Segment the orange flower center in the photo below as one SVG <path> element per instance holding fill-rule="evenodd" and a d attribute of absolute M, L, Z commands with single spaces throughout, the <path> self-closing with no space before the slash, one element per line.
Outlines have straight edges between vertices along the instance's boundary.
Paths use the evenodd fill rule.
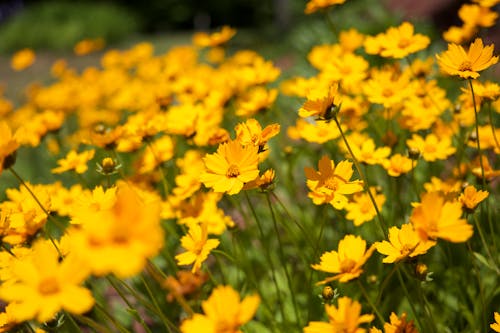
<path fill-rule="evenodd" d="M 458 71 L 472 71 L 472 63 L 469 61 L 464 61 L 464 63 L 463 61 L 459 67 L 458 66 Z"/>
<path fill-rule="evenodd" d="M 48 277 L 43 279 L 39 282 L 38 289 L 39 293 L 45 295 L 50 295 L 58 293 L 60 291 L 59 284 L 56 278 L 54 277 Z"/>
<path fill-rule="evenodd" d="M 404 244 L 401 249 L 400 252 L 402 255 L 406 257 L 407 256 L 412 252 L 413 248 L 409 246 L 407 245 L 409 244 Z"/>
<path fill-rule="evenodd" d="M 347 272 L 351 272 L 354 268 L 356 266 L 356 262 L 354 260 L 350 259 L 344 259 L 340 264 L 340 271 L 343 273 Z"/>
<path fill-rule="evenodd" d="M 392 89 L 386 88 L 384 90 L 383 88 L 382 95 L 385 97 L 390 97 L 394 95 L 394 93 Z"/>
<path fill-rule="evenodd" d="M 240 175 L 240 171 L 238 166 L 234 164 L 231 164 L 228 169 L 226 173 L 226 176 L 230 178 L 234 178 Z"/>
<path fill-rule="evenodd" d="M 402 49 L 407 47 L 411 44 L 409 39 L 403 38 L 401 39 L 400 39 L 398 43 L 398 47 Z"/>
<path fill-rule="evenodd" d="M 338 181 L 333 177 L 329 177 L 325 180 L 324 185 L 325 187 L 333 191 L 336 191 L 338 187 Z"/>

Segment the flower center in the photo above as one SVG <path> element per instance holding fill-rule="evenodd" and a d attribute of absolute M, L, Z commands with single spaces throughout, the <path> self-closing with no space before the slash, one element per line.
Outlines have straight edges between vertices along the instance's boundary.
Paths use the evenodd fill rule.
<path fill-rule="evenodd" d="M 330 177 L 326 179 L 324 185 L 325 187 L 333 191 L 336 191 L 338 186 L 338 182 L 334 177 Z"/>
<path fill-rule="evenodd" d="M 403 39 L 400 39 L 398 43 L 398 47 L 402 49 L 408 47 L 410 44 L 410 40 L 405 38 L 401 38 Z"/>
<path fill-rule="evenodd" d="M 50 295 L 58 293 L 60 291 L 59 284 L 56 278 L 54 277 L 47 277 L 40 281 L 38 286 L 38 290 L 41 294 L 46 295 Z"/>
<path fill-rule="evenodd" d="M 469 61 L 465 61 L 463 62 L 462 62 L 458 69 L 460 71 L 472 71 L 472 63 Z"/>
<path fill-rule="evenodd" d="M 401 249 L 400 252 L 402 255 L 406 257 L 407 256 L 412 253 L 413 248 L 408 245 L 409 244 L 404 244 Z"/>
<path fill-rule="evenodd" d="M 385 97 L 390 97 L 394 95 L 394 93 L 392 89 L 386 88 L 384 90 L 383 88 L 382 95 Z"/>
<path fill-rule="evenodd" d="M 227 170 L 226 175 L 226 176 L 230 178 L 234 178 L 240 175 L 240 171 L 238 166 L 234 164 L 231 164 Z"/>
<path fill-rule="evenodd" d="M 340 271 L 343 273 L 352 271 L 356 264 L 356 263 L 354 260 L 350 259 L 344 259 L 340 264 Z"/>

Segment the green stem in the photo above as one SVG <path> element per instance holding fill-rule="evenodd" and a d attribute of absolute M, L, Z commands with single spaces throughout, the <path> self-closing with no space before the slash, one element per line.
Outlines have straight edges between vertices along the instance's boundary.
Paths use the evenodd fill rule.
<path fill-rule="evenodd" d="M 382 282 L 381 286 L 380 286 L 378 295 L 375 302 L 375 305 L 378 305 L 380 303 L 383 293 L 383 292 L 391 278 L 398 268 L 400 263 L 399 262 L 394 264 L 392 269 Z"/>
<path fill-rule="evenodd" d="M 500 145 L 497 138 L 496 133 L 496 129 L 493 123 L 493 119 L 492 112 L 491 102 L 488 102 L 488 114 L 490 125 L 490 126 L 496 147 L 496 148 L 500 150 Z"/>
<path fill-rule="evenodd" d="M 283 300 L 281 298 L 281 293 L 277 282 L 276 273 L 276 269 L 272 260 L 270 253 L 271 253 L 267 243 L 265 239 L 265 235 L 258 216 L 254 208 L 246 191 L 244 193 L 248 206 L 250 209 L 258 227 L 260 233 L 262 244 L 264 248 L 265 257 L 268 263 L 271 268 L 271 272 L 272 278 L 276 291 L 277 298 L 284 321 L 286 322 L 286 314 L 284 308 Z"/>
<path fill-rule="evenodd" d="M 82 324 L 87 326 L 99 333 L 112 333 L 110 329 L 109 329 L 105 326 L 98 323 L 91 319 L 81 315 L 73 314 L 67 314 L 71 319 L 69 320 L 75 320 L 81 323 Z"/>
<path fill-rule="evenodd" d="M 104 316 L 108 318 L 118 330 L 119 331 L 123 333 L 131 333 L 129 330 L 124 327 L 102 306 L 98 303 L 96 301 L 95 305 L 96 309 L 101 312 Z"/>
<path fill-rule="evenodd" d="M 471 260 L 473 267 L 473 273 L 478 281 L 479 293 L 481 303 L 482 311 L 481 310 L 482 316 L 482 328 L 480 331 L 486 332 L 487 323 L 486 314 L 487 312 L 485 302 L 484 289 L 481 277 L 479 274 L 479 269 L 476 264 L 474 255 L 470 242 L 467 242 L 467 247 L 469 251 L 470 257 L 471 255 Z"/>
<path fill-rule="evenodd" d="M 480 164 L 482 181 L 482 190 L 486 190 L 486 182 L 484 173 L 484 169 L 482 157 L 482 154 L 480 146 L 479 128 L 478 119 L 478 113 L 476 104 L 474 91 L 472 82 L 472 78 L 468 80 L 470 87 L 471 91 L 474 110 L 475 122 L 476 139 L 478 154 Z"/>
<path fill-rule="evenodd" d="M 294 290 L 291 278 L 286 264 L 287 260 L 284 254 L 283 248 L 284 248 L 281 240 L 280 233 L 273 208 L 271 202 L 269 193 L 266 193 L 266 197 L 268 205 L 272 218 L 276 236 L 278 241 L 278 247 L 280 259 L 283 268 L 286 276 L 287 282 L 291 296 L 293 306 L 294 310 L 299 331 L 302 329 L 301 322 Z"/>
<path fill-rule="evenodd" d="M 372 311 L 376 314 L 377 318 L 382 326 L 385 322 L 385 321 L 383 317 L 380 313 L 377 308 L 373 303 L 366 290 L 362 283 L 361 283 L 359 279 L 357 279 L 357 283 L 359 287 L 361 292 L 368 303 L 372 309 Z"/>
<path fill-rule="evenodd" d="M 407 299 L 411 309 L 414 317 L 417 323 L 419 330 L 419 332 L 423 332 L 425 331 L 421 321 L 420 322 L 420 317 L 416 310 L 409 293 L 405 283 L 401 274 L 399 266 L 397 266 L 396 271 L 400 285 L 402 286 L 404 294 Z"/>
<path fill-rule="evenodd" d="M 371 193 L 367 179 L 362 171 L 358 161 L 355 156 L 350 146 L 338 120 L 337 116 L 334 116 L 333 118 L 338 128 L 342 138 L 353 160 L 354 165 L 360 177 L 363 181 L 363 185 L 366 192 L 367 192 L 376 212 L 378 224 L 384 238 L 386 239 L 388 238 L 387 233 L 387 228 L 382 217 L 372 193 Z"/>
<path fill-rule="evenodd" d="M 143 284 L 148 294 L 148 295 L 152 302 L 158 313 L 163 313 L 155 297 L 152 292 L 150 287 L 147 281 L 141 273 L 140 277 Z M 162 319 L 166 316 L 160 316 L 160 320 L 161 319 L 163 324 L 168 332 L 171 332 L 169 325 L 170 324 Z M 152 332 L 149 330 L 148 328 L 148 332 Z"/>
<path fill-rule="evenodd" d="M 68 318 L 68 321 L 72 327 L 71 331 L 74 332 L 82 332 L 81 328 L 80 327 L 75 321 L 71 314 L 66 312 L 65 315 L 66 318 Z"/>
<path fill-rule="evenodd" d="M 483 245 L 490 260 L 491 264 L 493 264 L 497 275 L 500 275 L 500 270 L 497 266 L 497 264 L 495 258 L 492 254 L 489 247 L 484 235 L 480 222 L 477 217 L 478 216 L 474 215 L 473 220 L 480 237 L 482 245 Z"/>

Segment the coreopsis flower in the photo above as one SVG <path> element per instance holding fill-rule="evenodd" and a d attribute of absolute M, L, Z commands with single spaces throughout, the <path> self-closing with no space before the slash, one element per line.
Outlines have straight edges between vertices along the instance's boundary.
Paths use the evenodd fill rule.
<path fill-rule="evenodd" d="M 319 10 L 327 8 L 331 6 L 336 5 L 342 4 L 347 0 L 310 0 L 306 5 L 306 7 L 304 11 L 305 14 L 311 14 Z"/>
<path fill-rule="evenodd" d="M 413 166 L 413 161 L 409 158 L 400 154 L 395 154 L 389 158 L 383 161 L 382 165 L 389 175 L 393 177 L 398 177 L 403 174 L 405 174 L 412 170 Z"/>
<path fill-rule="evenodd" d="M 361 56 L 350 53 L 346 53 L 329 59 L 323 66 L 322 71 L 319 75 L 319 77 L 322 81 L 329 82 L 339 82 L 344 92 L 354 93 L 360 91 L 360 85 L 368 75 L 369 63 Z"/>
<path fill-rule="evenodd" d="M 351 201 L 345 205 L 345 210 L 347 211 L 346 218 L 347 219 L 353 222 L 355 226 L 359 226 L 370 221 L 378 214 L 368 194 L 364 192 L 354 194 Z M 379 212 L 386 200 L 385 195 L 381 193 L 377 195 L 375 187 L 370 189 L 372 193 L 374 198 L 377 205 Z"/>
<path fill-rule="evenodd" d="M 372 54 L 378 54 L 385 57 L 400 59 L 426 48 L 430 43 L 429 37 L 421 34 L 414 34 L 414 26 L 408 22 L 404 22 L 398 27 L 391 27 L 384 33 L 382 33 L 374 37 L 367 37 L 365 41 L 365 48 L 367 53 Z"/>
<path fill-rule="evenodd" d="M 243 123 L 238 124 L 235 128 L 236 136 L 236 140 L 240 142 L 243 146 L 252 145 L 258 147 L 258 151 L 262 152 L 266 150 L 268 140 L 275 136 L 279 133 L 280 129 L 280 125 L 276 123 L 267 126 L 263 129 L 258 121 L 252 118 Z"/>
<path fill-rule="evenodd" d="M 318 284 L 324 284 L 336 280 L 340 282 L 347 282 L 359 277 L 363 272 L 362 267 L 372 254 L 375 249 L 374 245 L 367 249 L 366 248 L 366 241 L 359 236 L 351 235 L 346 235 L 343 239 L 339 241 L 338 247 L 338 251 L 324 252 L 320 258 L 320 263 L 311 265 L 313 269 L 329 273 L 333 273 L 335 275 L 317 283 Z"/>
<path fill-rule="evenodd" d="M 421 239 L 424 240 L 440 238 L 455 243 L 467 241 L 473 234 L 473 227 L 464 219 L 460 218 L 462 214 L 462 210 L 461 203 L 457 201 L 451 202 L 445 202 L 444 198 L 440 196 L 437 192 L 423 193 L 420 203 L 415 206 L 410 217 L 410 221 Z"/>
<path fill-rule="evenodd" d="M 470 46 L 467 53 L 462 46 L 454 44 L 448 44 L 448 49 L 440 54 L 436 55 L 440 68 L 449 75 L 457 75 L 465 79 L 475 79 L 480 76 L 479 72 L 488 68 L 498 62 L 498 56 L 493 56 L 494 45 L 483 46 L 483 41 L 478 37 Z"/>
<path fill-rule="evenodd" d="M 362 308 L 360 303 L 351 299 L 348 297 L 342 297 L 338 299 L 338 306 L 325 304 L 325 311 L 330 322 L 319 322 L 317 321 L 309 322 L 308 326 L 304 328 L 304 333 L 346 332 L 347 333 L 365 333 L 366 329 L 359 327 L 362 324 L 371 322 L 376 317 L 372 314 L 362 314 Z"/>
<path fill-rule="evenodd" d="M 498 312 L 494 312 L 494 316 L 495 322 L 491 324 L 490 323 L 490 328 L 494 330 L 496 332 L 500 332 L 500 314 Z"/>
<path fill-rule="evenodd" d="M 460 26 L 451 26 L 450 28 L 443 32 L 443 38 L 446 42 L 451 43 L 458 44 L 462 44 L 465 42 L 470 40 L 477 32 L 477 27 L 469 25 L 464 25 Z"/>
<path fill-rule="evenodd" d="M 87 164 L 94 156 L 96 150 L 91 150 L 85 151 L 78 153 L 74 150 L 72 150 L 67 154 L 65 158 L 58 160 L 57 162 L 59 166 L 52 169 L 52 173 L 62 173 L 66 171 L 73 170 L 78 174 L 82 174 L 87 171 L 88 167 Z"/>
<path fill-rule="evenodd" d="M 187 270 L 181 270 L 176 273 L 176 277 L 172 276 L 168 276 L 163 282 L 163 286 L 169 291 L 166 298 L 168 302 L 173 302 L 177 297 L 192 294 L 201 288 L 208 279 L 208 274 L 201 272 L 193 273 Z"/>
<path fill-rule="evenodd" d="M 452 140 L 448 137 L 438 138 L 435 134 L 431 133 L 424 138 L 417 134 L 413 134 L 411 139 L 407 139 L 407 146 L 411 149 L 415 149 L 419 151 L 424 160 L 431 162 L 438 160 L 445 160 L 456 151 L 456 148 L 452 146 Z"/>
<path fill-rule="evenodd" d="M 193 38 L 193 42 L 196 46 L 205 47 L 212 47 L 219 46 L 224 44 L 228 41 L 236 34 L 236 30 L 228 26 L 223 26 L 220 31 L 209 34 L 201 32 L 194 34 Z"/>
<path fill-rule="evenodd" d="M 170 136 L 165 135 L 151 142 L 150 143 L 147 148 L 137 162 L 138 168 L 138 173 L 141 174 L 147 173 L 152 171 L 163 163 L 169 161 L 174 155 L 174 143 Z"/>
<path fill-rule="evenodd" d="M 267 89 L 262 86 L 251 87 L 253 88 L 240 95 L 239 95 L 236 101 L 236 108 L 235 115 L 242 117 L 250 117 L 254 115 L 263 110 L 270 108 L 275 101 L 277 97 L 278 93 L 278 89 Z"/>
<path fill-rule="evenodd" d="M 390 323 L 384 323 L 384 333 L 419 333 L 413 321 L 414 320 L 407 321 L 407 314 L 403 313 L 399 318 L 393 311 L 390 316 Z"/>
<path fill-rule="evenodd" d="M 92 293 L 80 285 L 88 277 L 88 271 L 80 261 L 70 254 L 61 260 L 57 251 L 50 241 L 40 240 L 33 245 L 32 255 L 14 261 L 11 268 L 12 278 L 0 287 L 0 298 L 10 304 L 11 315 L 20 322 L 35 319 L 40 322 L 45 322 L 53 318 L 56 313 L 62 310 L 77 314 L 81 314 L 90 310 L 94 303 Z"/>
<path fill-rule="evenodd" d="M 382 164 L 385 159 L 390 155 L 391 151 L 390 147 L 376 147 L 374 140 L 369 137 L 364 140 L 358 144 L 352 142 L 350 145 L 352 152 L 358 161 L 369 165 Z M 349 158 L 351 158 L 350 153 L 345 145 L 342 145 L 341 148 L 347 154 Z M 349 143 L 352 141 L 348 139 Z"/>
<path fill-rule="evenodd" d="M 478 177 L 480 180 L 483 176 L 483 172 L 484 170 L 484 178 L 489 181 L 493 180 L 495 178 L 500 175 L 500 170 L 497 170 L 492 167 L 487 156 L 482 155 L 481 157 L 482 161 L 482 167 L 480 161 L 479 162 L 479 157 L 474 160 L 473 163 L 471 171 L 472 172 L 474 176 Z M 483 170 L 481 170 L 481 168 L 483 168 Z"/>
<path fill-rule="evenodd" d="M 317 143 L 321 144 L 340 137 L 340 132 L 338 128 L 334 122 L 318 121 L 309 122 L 299 117 L 296 121 L 296 125 L 288 127 L 287 131 L 287 135 L 291 138 L 295 140 L 303 139 L 308 142 Z M 345 125 L 341 123 L 341 127 L 345 130 Z"/>
<path fill-rule="evenodd" d="M 308 167 L 304 168 L 307 180 L 307 185 L 310 191 L 308 195 L 313 201 L 317 205 L 329 203 L 337 209 L 342 209 L 348 202 L 346 195 L 352 194 L 363 190 L 362 182 L 358 180 L 349 181 L 353 174 L 352 163 L 346 160 L 339 162 L 337 166 L 325 154 L 318 163 L 318 171 Z"/>
<path fill-rule="evenodd" d="M 313 90 L 308 94 L 306 102 L 302 106 L 299 110 L 299 117 L 307 117 L 314 116 L 322 120 L 328 120 L 332 119 L 340 106 L 341 100 L 338 90 L 338 85 L 331 85 L 327 90 L 323 89 L 317 89 Z"/>
<path fill-rule="evenodd" d="M 481 27 L 486 28 L 494 26 L 499 14 L 489 8 L 474 4 L 463 4 L 458 11 L 458 15 L 463 22 L 464 22 L 464 26 L 477 27 Z"/>
<path fill-rule="evenodd" d="M 30 49 L 25 49 L 18 51 L 12 56 L 11 61 L 11 68 L 16 71 L 21 71 L 29 67 L 35 62 L 36 56 L 34 51 Z"/>
<path fill-rule="evenodd" d="M 272 169 L 268 169 L 261 175 L 254 180 L 250 182 L 245 184 L 244 189 L 250 189 L 259 188 L 263 191 L 272 188 L 271 186 L 274 184 L 275 176 L 275 171 Z"/>
<path fill-rule="evenodd" d="M 99 276 L 112 273 L 122 278 L 130 277 L 140 272 L 146 263 L 147 259 L 156 255 L 163 245 L 164 239 L 164 233 L 160 223 L 160 200 L 157 196 L 139 189 L 128 183 L 118 182 L 114 190 L 109 192 L 100 190 L 100 196 L 107 201 L 96 205 L 92 205 L 75 210 L 72 214 L 72 224 L 76 224 L 68 230 L 71 246 L 71 251 L 85 262 L 89 267 L 92 273 Z M 91 198 L 95 199 L 98 195 L 94 194 Z"/>
<path fill-rule="evenodd" d="M 181 245 L 186 251 L 175 256 L 179 266 L 180 265 L 188 265 L 193 264 L 192 271 L 193 273 L 197 272 L 201 268 L 201 264 L 205 261 L 212 250 L 217 247 L 221 242 L 217 239 L 208 239 L 207 225 L 204 223 L 199 224 L 193 224 L 189 226 L 188 234 L 181 238 Z"/>
<path fill-rule="evenodd" d="M 244 184 L 253 180 L 259 175 L 258 164 L 259 160 L 258 151 L 259 147 L 251 145 L 243 146 L 240 142 L 235 140 L 220 144 L 216 153 L 206 155 L 204 159 L 206 170 L 200 177 L 201 182 L 207 187 L 213 188 L 214 192 L 225 192 L 229 194 L 236 194 L 243 188 Z"/>
<path fill-rule="evenodd" d="M 105 42 L 103 38 L 98 38 L 94 39 L 85 39 L 80 41 L 74 46 L 73 50 L 75 54 L 80 56 L 90 54 L 90 53 L 98 51 L 104 48 L 105 44 Z"/>
<path fill-rule="evenodd" d="M 15 160 L 15 151 L 19 148 L 20 144 L 13 135 L 11 130 L 9 126 L 6 122 L 2 121 L 0 124 L 0 133 L 2 133 L 2 139 L 0 142 L 0 175 L 4 168 L 9 168 L 14 164 Z"/>
<path fill-rule="evenodd" d="M 462 205 L 463 209 L 468 212 L 473 212 L 479 203 L 486 199 L 489 195 L 489 192 L 480 190 L 478 191 L 474 186 L 470 185 L 464 189 L 463 193 L 459 196 L 458 200 Z"/>
<path fill-rule="evenodd" d="M 494 6 L 499 3 L 500 3 L 500 0 L 472 0 L 473 2 L 478 4 L 482 7 L 486 7 L 490 8 Z"/>
<path fill-rule="evenodd" d="M 389 68 L 390 69 L 377 70 L 372 73 L 369 80 L 366 81 L 363 85 L 363 92 L 371 103 L 380 104 L 389 109 L 400 105 L 406 98 L 415 93 L 414 85 L 411 84 L 410 77 L 407 75 L 401 75 Z"/>
<path fill-rule="evenodd" d="M 399 230 L 396 226 L 389 228 L 389 241 L 376 242 L 375 246 L 378 252 L 386 256 L 383 260 L 384 263 L 392 263 L 400 261 L 410 257 L 411 258 L 424 254 L 437 243 L 432 240 L 422 240 L 414 229 L 412 224 L 403 224 Z"/>
<path fill-rule="evenodd" d="M 241 333 L 240 327 L 252 319 L 255 314 L 260 303 L 260 297 L 257 295 L 250 295 L 241 300 L 240 296 L 231 286 L 218 286 L 213 291 L 209 298 L 201 303 L 204 314 L 196 314 L 191 318 L 186 320 L 182 323 L 180 328 L 182 333 L 196 333 L 200 332 L 213 333 Z"/>

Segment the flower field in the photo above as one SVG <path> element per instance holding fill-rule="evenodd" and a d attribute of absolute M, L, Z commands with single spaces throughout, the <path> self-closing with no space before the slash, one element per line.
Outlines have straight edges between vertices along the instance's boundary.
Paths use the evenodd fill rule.
<path fill-rule="evenodd" d="M 232 47 L 239 31 L 226 25 L 209 33 L 195 32 L 190 42 L 158 53 L 149 42 L 140 42 L 127 49 L 104 49 L 100 61 L 79 71 L 60 59 L 49 68 L 51 81 L 29 85 L 16 101 L 0 93 L 0 282 L 0 332 L 133 332 L 234 333 L 238 332 L 377 333 L 500 332 L 500 248 L 498 204 L 500 135 L 500 86 L 494 72 L 499 53 L 484 35 L 497 24 L 499 0 L 475 0 L 462 4 L 456 16 L 463 22 L 436 36 L 426 35 L 413 22 L 401 21 L 373 34 L 339 24 L 335 18 L 346 0 L 312 0 L 303 6 L 304 15 L 327 21 L 329 42 L 318 44 L 298 55 L 307 63 L 307 70 L 284 67 L 255 50 Z M 10 66 L 19 73 L 34 64 L 38 54 L 26 48 L 13 55 Z M 102 50 L 106 42 L 100 38 L 80 41 L 73 50 L 78 57 Z"/>

